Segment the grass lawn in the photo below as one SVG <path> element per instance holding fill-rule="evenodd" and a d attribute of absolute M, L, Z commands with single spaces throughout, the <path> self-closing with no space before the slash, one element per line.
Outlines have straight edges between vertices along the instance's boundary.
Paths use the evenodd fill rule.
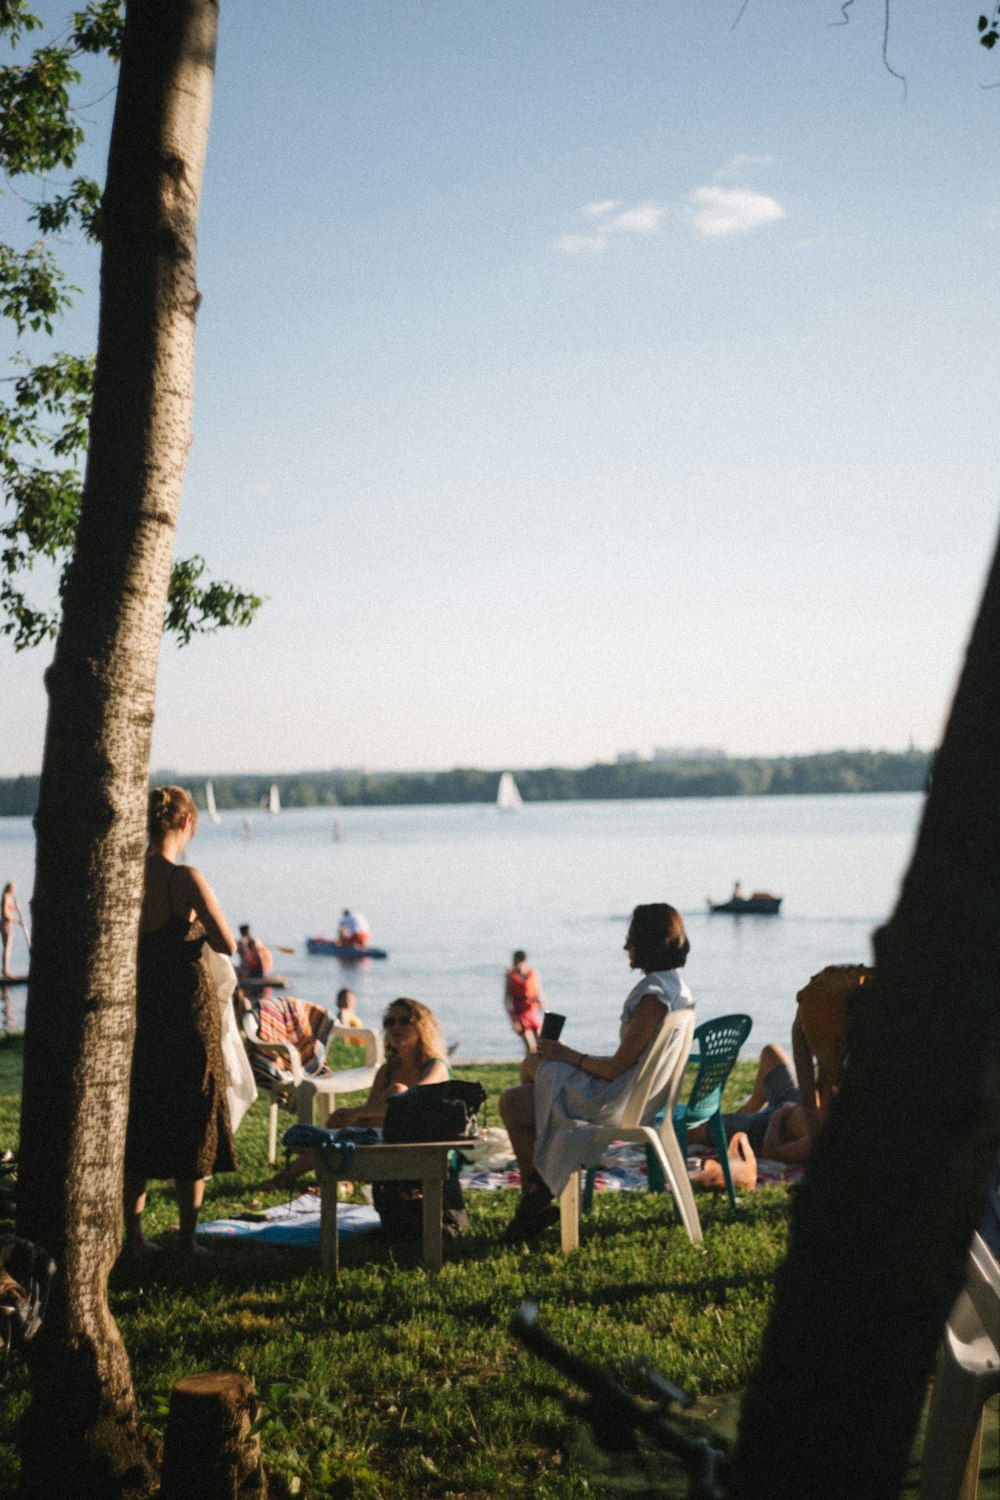
<path fill-rule="evenodd" d="M 632 1385 L 630 1365 L 643 1360 L 700 1397 L 693 1421 L 731 1434 L 767 1315 L 774 1274 L 784 1252 L 789 1191 L 771 1187 L 745 1196 L 735 1215 L 724 1198 L 700 1196 L 706 1250 L 695 1253 L 677 1222 L 669 1194 L 599 1193 L 576 1254 L 561 1256 L 555 1229 L 539 1249 L 501 1249 L 496 1240 L 514 1206 L 512 1193 L 469 1193 L 470 1232 L 447 1250 L 443 1274 L 431 1280 L 420 1268 L 416 1251 L 389 1249 L 372 1236 L 342 1244 L 341 1282 L 334 1288 L 318 1272 L 318 1252 L 225 1244 L 209 1266 L 184 1266 L 170 1253 L 168 1227 L 176 1221 L 173 1200 L 164 1184 L 151 1188 L 148 1232 L 165 1240 L 156 1268 L 120 1268 L 113 1279 L 112 1305 L 129 1349 L 140 1407 L 151 1428 L 162 1433 L 171 1383 L 196 1370 L 235 1368 L 250 1373 L 265 1398 L 270 1418 L 261 1436 L 274 1493 L 316 1497 L 425 1497 L 489 1500 L 644 1494 L 683 1496 L 685 1483 L 664 1457 L 604 1459 L 563 1403 L 566 1383 L 523 1351 L 508 1335 L 509 1319 L 525 1296 L 534 1300 L 549 1331 Z M 282 1197 L 259 1192 L 266 1177 L 266 1105 L 259 1100 L 238 1132 L 241 1173 L 220 1176 L 207 1183 L 205 1219 Z M 15 1359 L 8 1376 L 0 1424 L 0 1494 L 12 1492 L 16 1477 L 15 1426 L 26 1396 L 22 1369 Z M 17 1043 L 0 1040 L 0 1148 L 14 1142 L 19 1096 L 3 1093 L 4 1058 Z M 496 1095 L 517 1075 L 513 1066 L 486 1065 L 455 1070 L 486 1084 L 494 1123 Z M 731 1079 L 731 1103 L 747 1091 L 754 1068 L 747 1062 Z"/>

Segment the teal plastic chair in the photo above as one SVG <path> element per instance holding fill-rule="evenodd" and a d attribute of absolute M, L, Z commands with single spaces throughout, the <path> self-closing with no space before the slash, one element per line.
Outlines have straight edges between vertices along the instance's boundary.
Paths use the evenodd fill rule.
<path fill-rule="evenodd" d="M 706 1121 L 711 1140 L 718 1150 L 731 1202 L 737 1206 L 721 1115 L 721 1103 L 723 1090 L 741 1047 L 752 1027 L 752 1017 L 737 1013 L 701 1023 L 694 1031 L 692 1041 L 698 1045 L 699 1051 L 691 1055 L 688 1061 L 699 1065 L 688 1102 L 676 1105 L 673 1115 L 673 1124 L 683 1157 L 687 1152 L 687 1126 Z M 668 1188 L 661 1167 L 652 1151 L 647 1149 L 647 1182 L 650 1191 L 663 1192 Z M 586 1173 L 582 1206 L 584 1214 L 591 1213 L 597 1168 L 589 1168 Z M 656 1118 L 656 1125 L 662 1124 L 663 1111 Z"/>
<path fill-rule="evenodd" d="M 687 1132 L 689 1126 L 705 1123 L 709 1139 L 718 1152 L 731 1204 L 735 1209 L 737 1201 L 731 1173 L 721 1107 L 723 1090 L 743 1044 L 752 1029 L 752 1018 L 744 1014 L 732 1014 L 704 1022 L 694 1030 L 693 1039 L 698 1045 L 698 1070 L 687 1102 L 676 1105 L 673 1116 L 673 1124 L 683 1156 L 687 1155 Z"/>

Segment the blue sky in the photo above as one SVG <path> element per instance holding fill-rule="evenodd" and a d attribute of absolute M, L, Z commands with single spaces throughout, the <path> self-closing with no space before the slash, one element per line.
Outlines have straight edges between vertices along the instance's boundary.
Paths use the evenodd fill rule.
<path fill-rule="evenodd" d="M 214 115 L 201 217 L 196 411 L 178 547 L 270 598 L 256 626 L 162 654 L 153 763 L 180 771 L 585 763 L 626 748 L 708 743 L 746 754 L 937 742 L 996 534 L 998 465 L 995 407 L 1000 196 L 995 148 L 1000 61 L 976 44 L 976 8 L 894 3 L 888 56 L 907 88 L 882 67 L 883 4 L 856 0 L 847 26 L 827 0 L 674 1 L 586 0 L 223 0 Z M 0 775 L 37 770 L 44 724 L 43 650 L 16 659 L 0 648 L 7 714 Z M 95 337 L 96 258 L 67 250 L 85 295 L 57 344 L 85 348 Z M 111 103 L 90 78 L 95 164 L 103 152 Z"/>

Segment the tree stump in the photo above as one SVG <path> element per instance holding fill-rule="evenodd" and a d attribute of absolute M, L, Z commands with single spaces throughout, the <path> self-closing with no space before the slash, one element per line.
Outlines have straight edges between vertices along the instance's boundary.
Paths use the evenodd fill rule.
<path fill-rule="evenodd" d="M 267 1500 L 267 1484 L 262 1462 L 259 1436 L 249 1434 L 257 1413 L 257 1397 L 252 1380 L 235 1370 L 195 1374 L 182 1378 L 173 1385 L 165 1437 L 159 1500 Z"/>

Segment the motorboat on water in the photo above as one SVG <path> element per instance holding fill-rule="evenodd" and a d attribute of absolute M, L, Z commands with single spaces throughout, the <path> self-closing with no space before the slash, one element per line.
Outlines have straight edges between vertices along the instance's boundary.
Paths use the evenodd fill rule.
<path fill-rule="evenodd" d="M 754 892 L 748 897 L 734 896 L 722 903 L 715 903 L 707 897 L 708 908 L 711 913 L 775 915 L 779 913 L 782 897 L 773 895 L 767 892 Z"/>

